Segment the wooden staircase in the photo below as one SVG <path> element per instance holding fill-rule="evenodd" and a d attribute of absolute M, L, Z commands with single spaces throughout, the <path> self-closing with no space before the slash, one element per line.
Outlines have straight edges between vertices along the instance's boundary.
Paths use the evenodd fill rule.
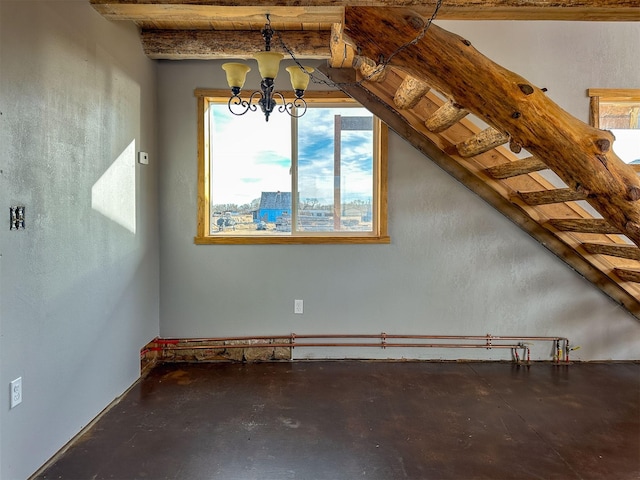
<path fill-rule="evenodd" d="M 575 183 L 568 185 L 560 179 L 567 176 L 563 169 L 553 168 L 538 155 L 529 154 L 515 136 L 488 125 L 487 118 L 472 114 L 473 107 L 465 104 L 455 92 L 442 92 L 413 72 L 407 73 L 406 65 L 396 65 L 393 60 L 380 67 L 368 57 L 355 54 L 362 43 L 345 37 L 337 30 L 332 37 L 332 59 L 330 64 L 349 68 L 325 68 L 324 73 L 343 90 L 384 121 L 387 125 L 449 173 L 512 220 L 573 268 L 640 319 L 640 250 L 626 229 L 622 229 L 615 213 L 612 220 L 607 209 L 599 208 L 592 190 Z M 349 13 L 347 8 L 345 28 L 349 28 Z M 549 139 L 539 138 L 540 145 L 547 143 Z M 467 81 L 467 88 L 474 87 Z"/>

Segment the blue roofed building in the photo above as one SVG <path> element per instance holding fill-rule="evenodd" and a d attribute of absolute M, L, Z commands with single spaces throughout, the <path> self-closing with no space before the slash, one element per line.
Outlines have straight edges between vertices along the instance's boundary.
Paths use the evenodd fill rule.
<path fill-rule="evenodd" d="M 257 222 L 264 221 L 262 222 L 274 223 L 283 216 L 288 217 L 291 215 L 292 203 L 291 192 L 277 192 L 262 192 L 260 202 L 258 209 L 254 214 L 254 221 Z"/>

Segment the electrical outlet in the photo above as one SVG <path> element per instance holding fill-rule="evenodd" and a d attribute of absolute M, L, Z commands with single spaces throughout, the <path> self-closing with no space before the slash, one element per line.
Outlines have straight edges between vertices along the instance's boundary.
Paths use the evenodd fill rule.
<path fill-rule="evenodd" d="M 294 314 L 303 314 L 303 300 L 301 299 L 298 299 L 294 300 Z"/>
<path fill-rule="evenodd" d="M 14 408 L 22 402 L 22 378 L 20 377 L 10 382 L 10 408 Z"/>
<path fill-rule="evenodd" d="M 10 206 L 10 230 L 25 230 L 25 206 Z"/>

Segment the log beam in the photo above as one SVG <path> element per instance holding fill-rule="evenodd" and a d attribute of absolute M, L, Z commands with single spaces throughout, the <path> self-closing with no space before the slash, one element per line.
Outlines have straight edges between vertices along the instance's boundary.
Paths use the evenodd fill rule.
<path fill-rule="evenodd" d="M 430 88 L 427 84 L 409 75 L 407 75 L 403 80 L 394 97 L 394 103 L 398 109 L 409 109 L 414 107 L 429 90 Z"/>
<path fill-rule="evenodd" d="M 423 0 L 418 3 L 414 0 L 326 0 L 302 2 L 296 0 L 90 0 L 93 7 L 103 15 L 113 19 L 141 21 L 154 21 L 159 20 L 195 22 L 201 19 L 209 20 L 223 14 L 232 22 L 245 20 L 252 11 L 260 10 L 260 17 L 269 11 L 277 21 L 279 15 L 296 16 L 300 20 L 303 10 L 324 10 L 322 18 L 330 23 L 340 23 L 345 6 L 358 7 L 364 6 L 377 7 L 414 7 L 421 15 L 430 16 L 436 4 L 436 0 Z M 551 2 L 547 0 L 446 0 L 439 11 L 438 18 L 450 20 L 523 20 L 638 21 L 637 0 L 592 0 L 588 1 L 558 0 Z M 316 12 L 314 19 L 318 17 Z"/>
<path fill-rule="evenodd" d="M 237 58 L 251 58 L 253 54 L 264 49 L 264 41 L 262 35 L 257 31 L 188 30 L 172 30 L 142 29 L 140 34 L 144 52 L 149 58 L 174 60 L 183 58 L 198 59 Z M 330 54 L 330 33 L 326 31 L 287 31 L 280 33 L 282 39 L 297 58 L 328 58 Z M 273 42 L 273 50 L 288 54 L 282 48 L 276 36 Z"/>
<path fill-rule="evenodd" d="M 493 128 L 489 127 L 455 146 L 460 156 L 467 158 L 481 154 L 493 149 L 494 148 L 504 144 L 509 140 L 509 136 Z"/>
<path fill-rule="evenodd" d="M 425 120 L 425 127 L 430 131 L 434 133 L 439 133 L 444 131 L 460 121 L 470 113 L 461 106 L 453 102 L 446 102 Z"/>
<path fill-rule="evenodd" d="M 545 205 L 557 203 L 562 203 L 572 201 L 586 200 L 586 196 L 582 193 L 571 189 L 565 188 L 566 189 L 545 190 L 529 192 L 519 192 L 514 196 L 521 199 L 529 206 Z"/>
<path fill-rule="evenodd" d="M 640 246 L 640 180 L 635 172 L 617 157 L 611 148 L 614 139 L 610 132 L 598 130 L 573 117 L 548 98 L 542 90 L 532 85 L 525 79 L 493 62 L 474 49 L 469 41 L 432 24 L 425 32 L 426 20 L 410 9 L 398 8 L 362 8 L 345 9 L 345 26 L 349 32 L 349 36 L 364 56 L 378 59 L 393 55 L 390 64 L 423 81 L 460 104 L 499 131 L 507 133 L 518 144 L 545 163 L 563 180 L 570 190 L 582 192 L 591 205 L 636 244 Z M 395 35 L 380 34 L 381 27 Z"/>
<path fill-rule="evenodd" d="M 366 57 L 360 56 L 356 56 L 354 60 L 353 67 L 359 70 L 364 80 L 374 82 L 382 82 L 386 79 L 387 71 L 386 66 L 377 64 L 372 60 Z"/>
<path fill-rule="evenodd" d="M 589 218 L 576 218 L 574 219 L 551 219 L 544 223 L 543 226 L 549 226 L 557 230 L 562 231 L 581 233 L 608 234 L 621 234 L 620 230 L 613 226 L 607 221 L 605 219 Z"/>
<path fill-rule="evenodd" d="M 212 23 L 229 25 L 229 30 L 235 30 L 234 25 L 245 25 L 252 24 L 258 28 L 265 24 L 265 15 L 269 13 L 274 30 L 289 29 L 286 25 L 296 25 L 298 30 L 302 24 L 326 24 L 329 31 L 331 24 L 343 22 L 344 7 L 333 2 L 303 6 L 297 1 L 282 1 L 278 3 L 262 0 L 247 2 L 232 0 L 226 1 L 168 0 L 91 0 L 92 6 L 103 16 L 111 20 L 127 20 L 142 24 L 189 24 L 190 28 L 199 29 L 211 28 Z"/>
<path fill-rule="evenodd" d="M 640 249 L 634 245 L 610 244 L 587 243 L 583 243 L 582 246 L 588 253 L 611 256 L 640 261 Z"/>
<path fill-rule="evenodd" d="M 640 270 L 636 269 L 632 269 L 614 268 L 614 272 L 617 276 L 623 280 L 636 283 L 640 283 Z"/>
<path fill-rule="evenodd" d="M 504 179 L 548 169 L 546 164 L 535 157 L 531 156 L 520 160 L 505 163 L 486 169 L 485 172 L 494 179 Z"/>
<path fill-rule="evenodd" d="M 335 68 L 347 68 L 353 65 L 355 58 L 355 50 L 352 45 L 349 44 L 346 37 L 343 33 L 344 23 L 336 23 L 331 26 L 330 49 L 331 54 L 329 62 L 330 67 Z"/>

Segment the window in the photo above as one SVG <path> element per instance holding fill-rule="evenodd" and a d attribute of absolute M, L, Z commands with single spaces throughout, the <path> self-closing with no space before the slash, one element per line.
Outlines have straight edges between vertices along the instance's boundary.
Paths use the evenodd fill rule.
<path fill-rule="evenodd" d="M 266 122 L 261 112 L 250 112 L 242 116 L 235 116 L 228 111 L 228 91 L 198 90 L 194 93 L 198 100 L 198 226 L 195 244 L 316 243 L 388 243 L 386 212 L 386 126 L 360 105 L 340 92 L 307 92 L 304 97 L 308 104 L 308 111 L 298 119 L 275 111 Z"/>
<path fill-rule="evenodd" d="M 588 94 L 590 98 L 590 122 L 593 127 L 611 131 L 616 139 L 613 145 L 613 150 L 625 163 L 640 164 L 640 89 L 589 89 Z"/>

